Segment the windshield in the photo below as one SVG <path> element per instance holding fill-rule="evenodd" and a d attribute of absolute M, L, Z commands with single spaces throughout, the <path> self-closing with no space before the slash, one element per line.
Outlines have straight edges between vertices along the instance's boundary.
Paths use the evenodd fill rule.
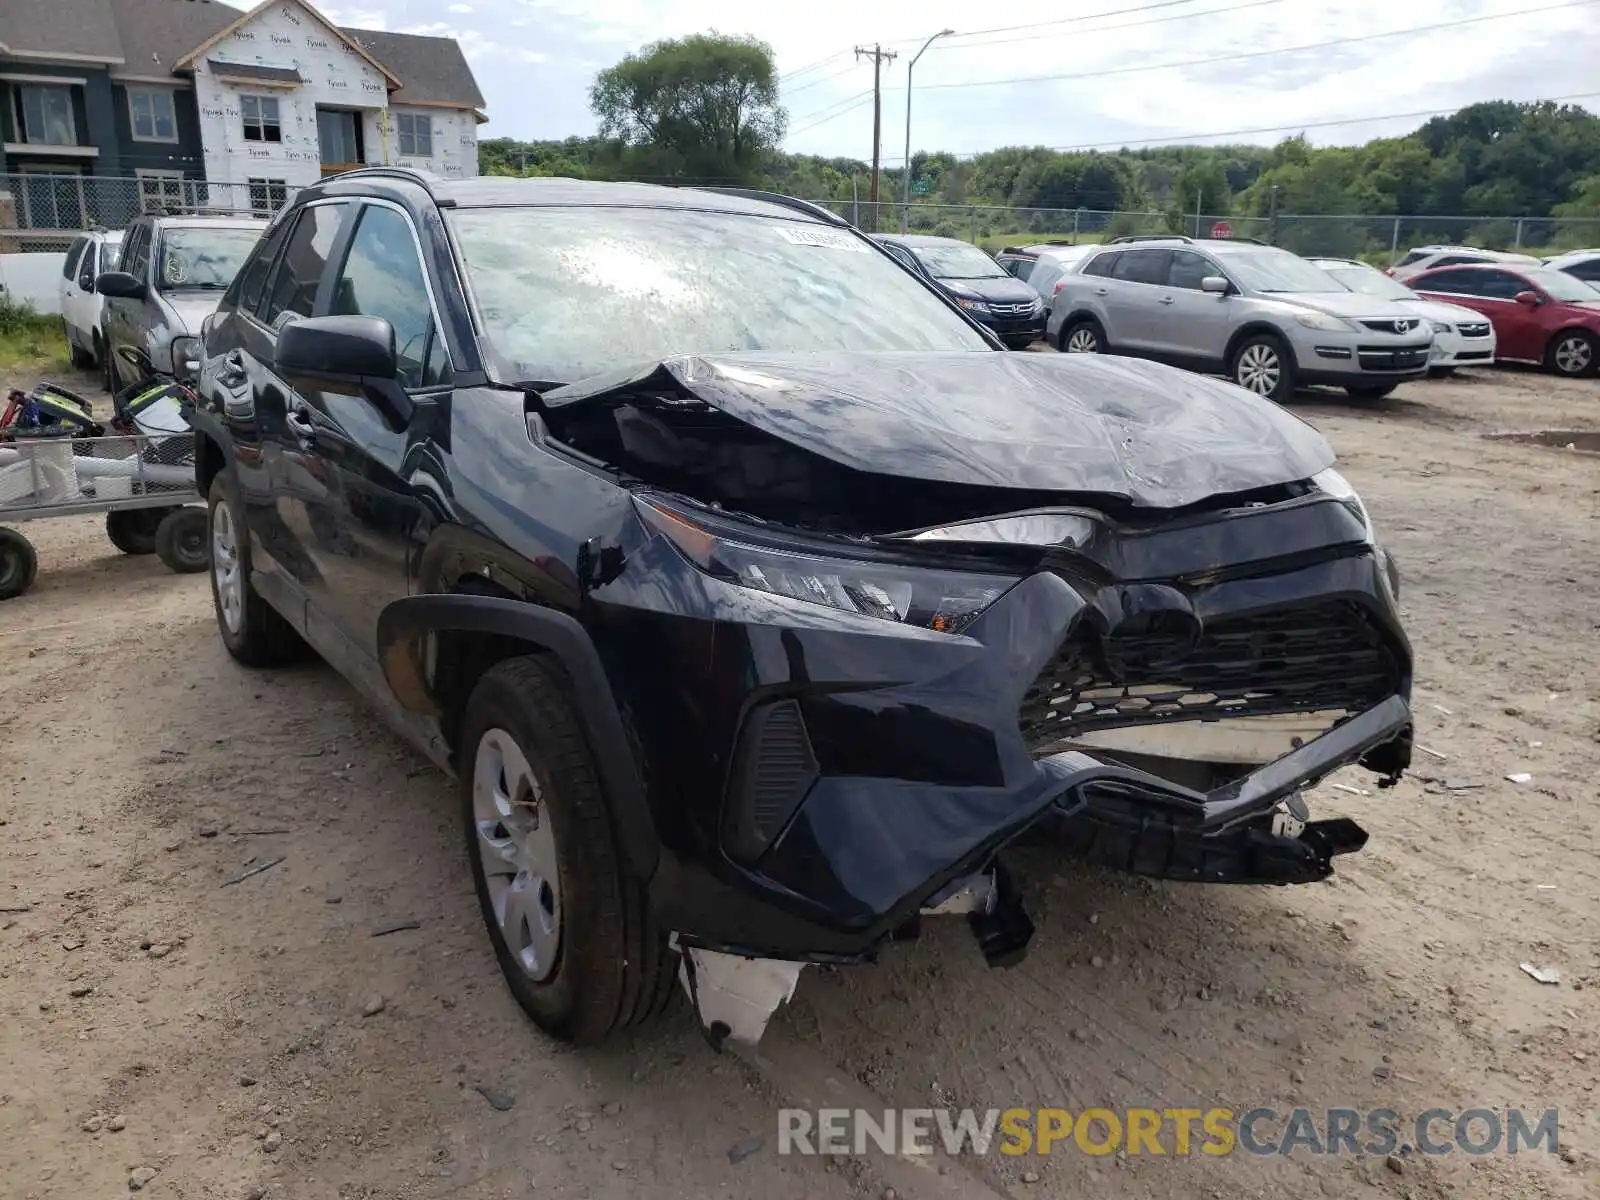
<path fill-rule="evenodd" d="M 1394 300 L 1410 300 L 1418 298 L 1417 294 L 1407 286 L 1377 270 L 1367 267 L 1337 265 L 1323 268 L 1328 274 L 1354 292 L 1379 298 Z"/>
<path fill-rule="evenodd" d="M 1545 268 L 1522 270 L 1524 277 L 1543 290 L 1554 300 L 1562 302 L 1587 302 L 1600 301 L 1600 290 L 1562 271 Z"/>
<path fill-rule="evenodd" d="M 1005 277 L 1006 273 L 997 262 L 975 246 L 965 243 L 953 242 L 948 244 L 928 245 L 911 245 L 910 247 L 932 276 L 939 279 L 975 279 Z"/>
<path fill-rule="evenodd" d="M 1327 272 L 1291 252 L 1275 248 L 1252 249 L 1244 252 L 1230 252 L 1216 251 L 1239 286 L 1246 291 L 1308 293 L 1346 293 L 1351 290 Z"/>
<path fill-rule="evenodd" d="M 725 352 L 990 351 L 990 344 L 924 285 L 849 230 L 781 218 L 653 208 L 496 207 L 446 210 L 487 334 L 522 382 L 569 383 L 626 365 L 681 355 Z"/>
<path fill-rule="evenodd" d="M 162 232 L 158 267 L 156 277 L 161 290 L 199 289 L 222 290 L 228 287 L 244 259 L 255 246 L 261 231 L 253 228 L 189 227 L 169 227 Z"/>

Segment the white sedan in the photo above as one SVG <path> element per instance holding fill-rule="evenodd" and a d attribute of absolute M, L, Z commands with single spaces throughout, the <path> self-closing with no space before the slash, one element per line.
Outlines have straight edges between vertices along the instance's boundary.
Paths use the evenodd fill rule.
<path fill-rule="evenodd" d="M 1459 366 L 1488 366 L 1494 361 L 1496 350 L 1495 330 L 1487 317 L 1471 309 L 1425 298 L 1377 268 L 1355 260 L 1328 258 L 1311 258 L 1312 262 L 1354 292 L 1390 301 L 1428 321 L 1435 333 L 1428 373 L 1434 376 L 1448 375 Z"/>

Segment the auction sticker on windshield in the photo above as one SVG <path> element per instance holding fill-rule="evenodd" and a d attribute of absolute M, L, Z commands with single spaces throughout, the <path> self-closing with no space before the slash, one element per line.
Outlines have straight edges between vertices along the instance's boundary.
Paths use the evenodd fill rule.
<path fill-rule="evenodd" d="M 802 228 L 785 225 L 779 227 L 779 232 L 785 239 L 794 244 L 861 252 L 865 252 L 866 248 L 859 240 L 847 234 L 823 229 Z"/>

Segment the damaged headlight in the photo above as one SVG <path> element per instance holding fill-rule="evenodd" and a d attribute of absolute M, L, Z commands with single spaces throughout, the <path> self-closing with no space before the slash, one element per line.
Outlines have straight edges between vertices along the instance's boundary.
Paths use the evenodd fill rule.
<path fill-rule="evenodd" d="M 719 579 L 752 589 L 827 606 L 847 612 L 954 634 L 961 632 L 1017 581 L 1010 577 L 815 554 L 740 540 L 729 536 L 699 518 L 668 508 L 658 501 L 635 498 L 635 507 L 646 526 L 670 540 L 697 568 Z"/>
<path fill-rule="evenodd" d="M 1398 600 L 1400 590 L 1400 581 L 1397 565 L 1392 555 L 1379 544 L 1371 517 L 1359 495 L 1347 479 L 1334 468 L 1328 468 L 1312 477 L 1311 481 L 1318 489 L 1347 507 L 1360 521 L 1378 559 L 1392 595 Z"/>

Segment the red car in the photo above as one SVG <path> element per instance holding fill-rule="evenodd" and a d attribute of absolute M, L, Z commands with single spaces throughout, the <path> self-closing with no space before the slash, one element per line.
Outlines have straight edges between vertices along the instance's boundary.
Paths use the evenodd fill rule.
<path fill-rule="evenodd" d="M 1537 363 L 1556 374 L 1572 377 L 1594 374 L 1600 361 L 1600 290 L 1564 272 L 1545 267 L 1527 267 L 1496 264 L 1456 265 L 1425 271 L 1407 280 L 1409 286 L 1423 295 L 1470 308 L 1490 318 L 1497 340 L 1496 358 Z"/>

